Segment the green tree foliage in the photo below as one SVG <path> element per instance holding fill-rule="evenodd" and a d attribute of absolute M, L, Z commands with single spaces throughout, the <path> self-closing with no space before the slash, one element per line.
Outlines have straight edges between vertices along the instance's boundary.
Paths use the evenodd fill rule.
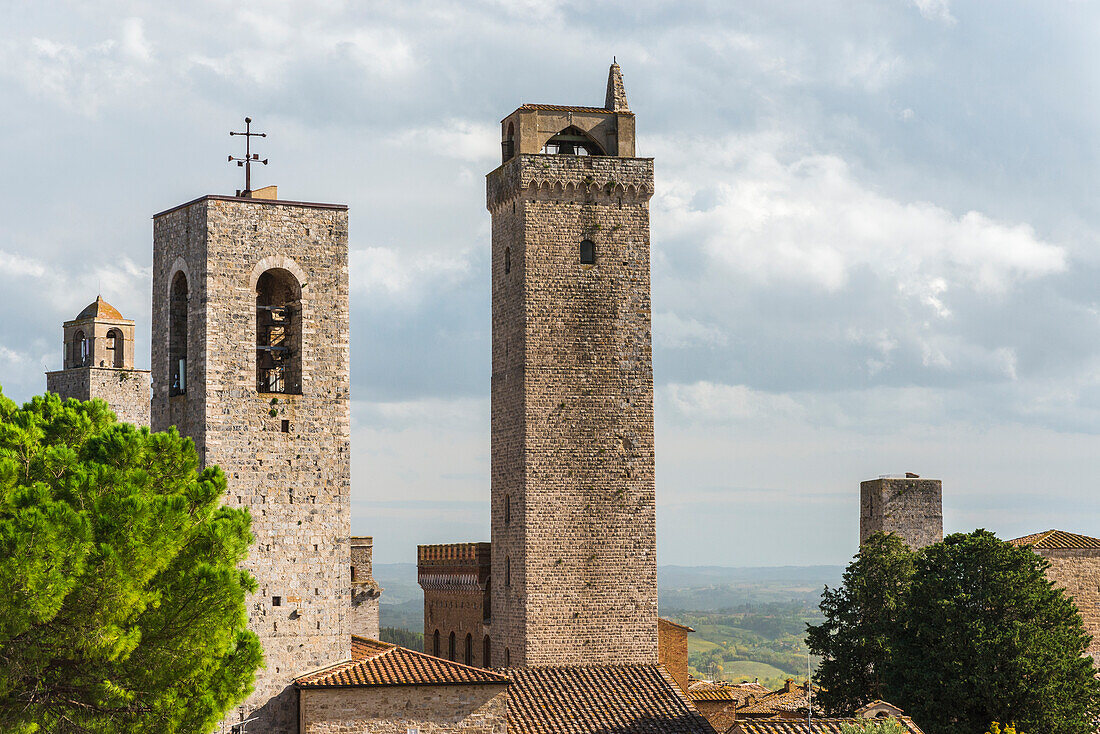
<path fill-rule="evenodd" d="M 900 722 L 893 718 L 885 718 L 883 719 L 870 719 L 865 723 L 862 722 L 857 724 L 845 723 L 841 723 L 840 728 L 842 734 L 906 734 L 906 731 Z"/>
<path fill-rule="evenodd" d="M 807 625 L 807 645 L 812 653 L 822 658 L 814 678 L 818 690 L 814 701 L 831 715 L 843 716 L 869 701 L 880 699 L 888 700 L 886 663 L 891 659 L 891 646 L 905 606 L 914 568 L 914 554 L 897 536 L 877 534 L 867 540 L 844 573 L 842 587 L 835 589 L 825 588 L 820 605 L 825 618 L 819 626 Z"/>
<path fill-rule="evenodd" d="M 390 627 L 382 627 L 379 632 L 381 641 L 395 644 L 410 649 L 420 651 L 424 649 L 423 633 L 400 628 Z"/>
<path fill-rule="evenodd" d="M 199 472 L 194 445 L 174 432 L 154 433 L 117 422 L 105 403 L 40 397 L 20 408 L 0 394 L 0 732 L 208 732 L 223 714 L 249 693 L 262 656 L 258 639 L 246 627 L 245 595 L 256 584 L 238 565 L 246 556 L 251 541 L 248 512 L 219 506 L 227 484 L 216 466 Z"/>
<path fill-rule="evenodd" d="M 816 677 L 823 706 L 835 713 L 845 713 L 878 697 L 901 706 L 930 734 L 971 734 L 984 731 L 991 721 L 1016 721 L 1023 730 L 1059 734 L 1085 734 L 1093 731 L 1100 711 L 1100 689 L 1092 660 L 1084 655 L 1089 639 L 1074 604 L 1044 576 L 1048 563 L 1030 550 L 1005 543 L 986 530 L 957 534 L 909 556 L 893 542 L 880 536 L 866 543 L 846 573 L 843 589 L 827 591 L 821 605 L 827 621 L 809 629 L 809 646 L 823 658 Z M 875 578 L 890 585 L 876 604 L 866 603 Z M 843 680 L 844 674 L 855 676 L 855 686 Z"/>
<path fill-rule="evenodd" d="M 1085 734 L 1094 731 L 1100 708 L 1100 688 L 1091 658 L 1083 656 L 1090 640 L 1075 605 L 1044 576 L 1048 562 L 1033 551 L 1003 542 L 987 531 L 979 530 L 969 534 L 957 534 L 923 550 L 917 557 L 902 633 L 898 637 L 891 673 L 891 688 L 897 692 L 897 702 L 925 728 L 935 734 L 967 734 L 983 731 L 990 721 L 1014 721 L 1024 730 L 1056 734 Z"/>

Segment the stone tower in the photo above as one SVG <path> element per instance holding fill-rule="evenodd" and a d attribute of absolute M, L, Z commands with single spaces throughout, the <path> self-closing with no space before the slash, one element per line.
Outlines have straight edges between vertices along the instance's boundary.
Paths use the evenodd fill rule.
<path fill-rule="evenodd" d="M 918 549 L 943 540 L 942 500 L 942 480 L 923 479 L 914 474 L 903 476 L 885 476 L 861 483 L 860 541 L 864 542 L 871 535 L 879 532 L 896 534 L 912 548 Z"/>
<path fill-rule="evenodd" d="M 150 372 L 134 369 L 134 321 L 124 318 L 118 310 L 98 296 L 76 318 L 63 324 L 64 336 L 63 370 L 46 372 L 48 391 L 65 398 L 85 400 L 96 398 L 105 400 L 121 421 L 148 427 L 150 411 Z"/>
<path fill-rule="evenodd" d="M 296 675 L 350 656 L 349 603 L 350 477 L 348 215 L 344 205 L 208 195 L 154 216 L 152 380 L 152 427 L 159 431 L 174 426 L 194 440 L 204 465 L 219 464 L 229 481 L 226 505 L 250 509 L 255 542 L 245 566 L 257 580 L 258 591 L 247 600 L 250 625 L 263 644 L 267 667 L 258 671 L 255 692 L 233 719 L 257 717 L 247 731 L 297 732 L 296 703 L 291 682 Z"/>
<path fill-rule="evenodd" d="M 487 205 L 492 218 L 491 531 L 492 550 L 491 647 L 494 666 L 657 663 L 657 615 L 653 395 L 651 349 L 649 200 L 653 190 L 653 159 L 635 157 L 635 119 L 628 107 L 619 66 L 611 65 L 604 108 L 524 104 L 502 121 L 503 164 L 487 176 Z"/>

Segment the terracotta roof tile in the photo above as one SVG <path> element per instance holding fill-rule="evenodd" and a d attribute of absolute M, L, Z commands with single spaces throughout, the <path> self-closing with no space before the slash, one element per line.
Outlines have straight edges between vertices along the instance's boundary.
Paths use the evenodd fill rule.
<path fill-rule="evenodd" d="M 509 734 L 587 734 L 615 732 L 629 732 L 633 734 L 714 734 L 714 730 L 692 705 L 660 665 L 623 665 L 619 666 L 536 667 L 501 670 L 512 681 L 509 690 Z"/>
<path fill-rule="evenodd" d="M 874 720 L 859 718 L 847 718 L 845 719 L 813 719 L 810 724 L 804 719 L 773 719 L 736 721 L 729 731 L 730 734 L 840 734 L 842 724 L 867 724 Z M 923 734 L 922 730 L 908 717 L 898 717 L 898 721 L 902 724 L 904 730 L 910 734 Z"/>
<path fill-rule="evenodd" d="M 783 688 L 769 693 L 751 703 L 747 703 L 737 709 L 738 716 L 752 716 L 756 717 L 780 714 L 802 713 L 808 710 L 808 692 L 805 685 L 796 685 L 789 681 Z"/>
<path fill-rule="evenodd" d="M 307 688 L 410 685 L 490 684 L 508 684 L 508 679 L 498 673 L 465 665 L 369 638 L 352 636 L 352 660 L 340 662 L 296 679 L 298 687 Z"/>
<path fill-rule="evenodd" d="M 104 300 L 101 296 L 97 296 L 97 299 L 82 310 L 78 316 L 73 320 L 76 321 L 92 318 L 124 319 L 122 315 L 119 311 Z"/>
<path fill-rule="evenodd" d="M 1100 549 L 1100 539 L 1092 537 L 1059 530 L 1048 530 L 1007 541 L 1014 545 L 1021 546 L 1029 546 L 1039 549 Z"/>
<path fill-rule="evenodd" d="M 520 109 L 546 111 L 568 111 L 598 113 L 609 113 L 613 111 L 600 107 L 591 107 L 563 105 L 533 104 L 523 104 Z"/>

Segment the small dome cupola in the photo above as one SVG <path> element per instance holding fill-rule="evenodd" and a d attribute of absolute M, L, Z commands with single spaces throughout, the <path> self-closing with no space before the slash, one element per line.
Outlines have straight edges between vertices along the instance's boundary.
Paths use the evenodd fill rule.
<path fill-rule="evenodd" d="M 101 297 L 97 296 L 96 300 L 83 309 L 73 321 L 98 318 L 117 319 L 122 320 L 124 318 L 120 312 Z"/>

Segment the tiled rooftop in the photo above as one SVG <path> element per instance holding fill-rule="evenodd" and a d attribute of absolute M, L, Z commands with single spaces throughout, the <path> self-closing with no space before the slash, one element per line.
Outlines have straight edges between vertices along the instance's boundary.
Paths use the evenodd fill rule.
<path fill-rule="evenodd" d="M 1033 534 L 1008 541 L 1016 546 L 1029 546 L 1039 549 L 1100 549 L 1100 539 L 1059 530 L 1050 530 Z"/>
<path fill-rule="evenodd" d="M 737 708 L 738 717 L 745 716 L 759 717 L 780 714 L 800 713 L 807 710 L 809 694 L 806 685 L 797 685 L 788 680 L 784 687 L 759 697 L 754 701 Z"/>
<path fill-rule="evenodd" d="M 538 104 L 528 104 L 522 105 L 521 109 L 545 111 L 566 111 L 581 112 L 608 113 L 612 111 L 602 107 L 591 107 L 560 105 Z"/>
<path fill-rule="evenodd" d="M 536 667 L 501 670 L 512 681 L 509 690 L 509 734 L 627 734 L 714 734 L 714 730 L 692 705 L 660 665 L 622 665 L 615 666 Z"/>
<path fill-rule="evenodd" d="M 352 660 L 341 662 L 295 679 L 298 687 L 307 688 L 413 685 L 487 684 L 508 684 L 508 679 L 498 673 L 435 657 L 424 653 L 363 637 L 352 636 Z"/>

